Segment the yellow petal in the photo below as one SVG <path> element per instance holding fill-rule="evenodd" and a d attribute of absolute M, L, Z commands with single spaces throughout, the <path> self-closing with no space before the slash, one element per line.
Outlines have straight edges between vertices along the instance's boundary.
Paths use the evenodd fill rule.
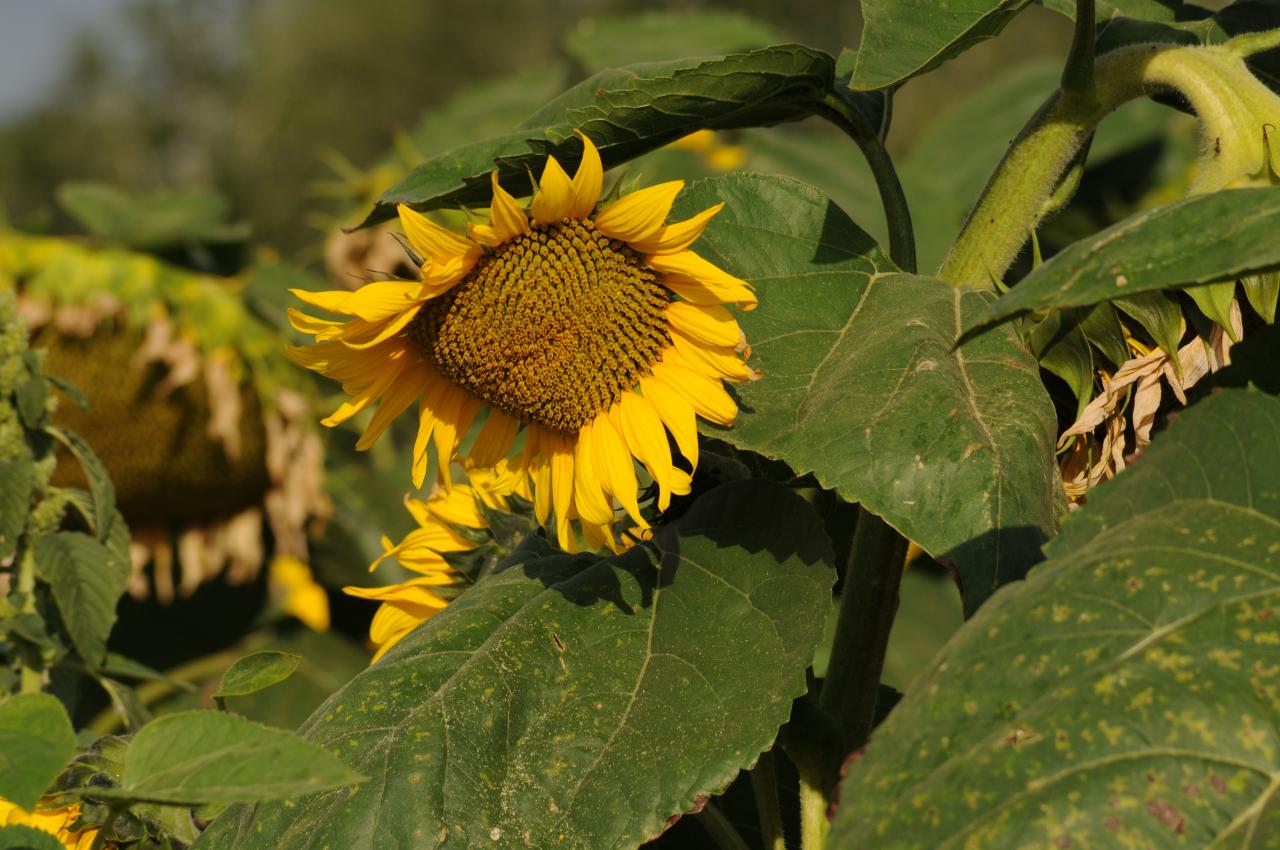
<path fill-rule="evenodd" d="M 377 378 L 370 384 L 345 402 L 333 414 L 320 421 L 327 427 L 334 427 L 346 421 L 369 406 L 386 392 L 399 376 L 407 359 L 403 358 L 388 362 L 381 370 Z"/>
<path fill-rule="evenodd" d="M 743 335 L 733 315 L 724 307 L 717 305 L 697 305 L 685 302 L 673 302 L 667 306 L 667 318 L 673 327 L 684 332 L 690 337 L 710 345 L 732 348 L 738 345 L 743 339 Z"/>
<path fill-rule="evenodd" d="M 682 396 L 693 408 L 698 415 L 714 423 L 726 426 L 731 425 L 737 413 L 737 405 L 725 390 L 720 380 L 703 375 L 687 367 L 676 351 L 668 349 L 663 360 L 653 368 L 653 376 Z"/>
<path fill-rule="evenodd" d="M 461 436 L 466 434 L 480 405 L 480 401 L 462 388 L 457 387 L 447 380 L 441 380 L 437 385 L 436 394 L 439 399 L 438 407 L 434 410 L 435 424 L 433 433 L 439 476 L 447 488 L 452 486 L 451 463 Z"/>
<path fill-rule="evenodd" d="M 661 272 L 690 278 L 715 291 L 739 293 L 744 290 L 751 293 L 751 287 L 747 282 L 728 273 L 691 251 L 685 250 L 673 254 L 655 255 L 648 258 L 647 263 L 651 269 Z M 751 295 L 748 306 L 754 306 L 756 301 L 755 296 Z"/>
<path fill-rule="evenodd" d="M 551 473 L 552 501 L 556 519 L 557 532 L 562 546 L 567 547 L 566 540 L 572 539 L 572 533 L 569 523 L 574 492 L 574 463 L 573 448 L 570 442 L 561 435 L 553 432 L 545 432 L 543 436 L 544 453 L 549 442 L 551 453 L 550 461 Z"/>
<path fill-rule="evenodd" d="M 584 533 L 588 525 L 609 526 L 615 517 L 609 500 L 604 493 L 601 480 L 592 463 L 592 457 L 595 450 L 594 444 L 593 423 L 588 423 L 580 429 L 575 446 L 575 476 L 574 489 L 575 505 L 583 521 Z"/>
<path fill-rule="evenodd" d="M 390 321 L 384 323 L 380 329 L 375 328 L 376 333 L 366 339 L 354 339 L 344 336 L 340 338 L 342 344 L 349 348 L 356 349 L 367 349 L 379 345 L 398 333 L 412 321 L 418 314 L 421 308 L 421 304 L 415 304 Z"/>
<path fill-rule="evenodd" d="M 474 248 L 473 244 L 465 238 L 431 221 L 420 213 L 403 204 L 399 204 L 397 208 L 402 228 L 410 243 L 417 252 L 432 263 L 446 263 L 452 259 L 466 255 Z"/>
<path fill-rule="evenodd" d="M 665 511 L 669 505 L 672 488 L 672 460 L 665 429 L 659 416 L 651 404 L 642 397 L 632 392 L 624 392 L 619 402 L 611 411 L 618 429 L 631 453 L 635 455 L 645 467 L 659 488 L 658 508 Z"/>
<path fill-rule="evenodd" d="M 344 594 L 359 598 L 382 601 L 399 601 L 407 604 L 430 605 L 437 607 L 444 607 L 448 601 L 431 591 L 429 587 L 441 585 L 438 580 L 430 578 L 415 578 L 399 584 L 376 587 L 368 587 L 346 586 L 342 589 Z"/>
<path fill-rule="evenodd" d="M 683 187 L 685 181 L 677 180 L 663 183 L 630 193 L 600 212 L 594 219 L 596 228 L 610 238 L 628 242 L 644 240 L 655 234 L 665 221 L 675 197 Z"/>
<path fill-rule="evenodd" d="M 495 248 L 502 244 L 506 241 L 494 226 L 472 223 L 468 223 L 467 228 L 468 234 L 473 241 L 490 248 Z"/>
<path fill-rule="evenodd" d="M 640 380 L 640 386 L 645 399 L 650 402 L 667 428 L 672 434 L 681 453 L 695 469 L 699 458 L 699 447 L 697 435 L 696 414 L 693 407 L 683 396 L 652 376 L 647 376 Z"/>
<path fill-rule="evenodd" d="M 489 415 L 468 454 L 469 462 L 481 468 L 492 467 L 507 455 L 512 446 L 518 426 L 517 420 L 495 408 L 490 408 Z"/>
<path fill-rule="evenodd" d="M 477 493 L 473 488 L 466 485 L 458 485 L 449 490 L 443 490 L 424 504 L 427 515 L 438 523 L 463 526 L 478 529 L 487 527 L 487 520 L 479 508 Z M 418 520 L 424 526 L 428 523 L 423 519 Z"/>
<path fill-rule="evenodd" d="M 689 219 L 661 227 L 651 236 L 642 240 L 632 241 L 630 244 L 633 249 L 643 254 L 672 254 L 685 250 L 698 239 L 711 219 L 723 209 L 724 203 L 722 202 Z"/>
<path fill-rule="evenodd" d="M 747 285 L 730 288 L 714 287 L 684 275 L 664 274 L 660 280 L 662 284 L 688 302 L 699 305 L 732 304 L 745 311 L 753 310 L 758 302 L 753 290 Z"/>
<path fill-rule="evenodd" d="M 581 160 L 572 182 L 568 215 L 571 218 L 581 219 L 589 217 L 599 198 L 603 183 L 603 171 L 601 159 L 595 146 L 585 134 L 579 130 L 575 131 L 583 143 L 583 151 Z"/>
<path fill-rule="evenodd" d="M 537 426 L 532 426 L 526 430 L 525 464 L 529 474 L 534 498 L 535 517 L 539 524 L 545 526 L 549 519 L 552 505 L 550 452 L 543 453 L 544 438 L 552 432 Z"/>
<path fill-rule="evenodd" d="M 362 434 L 356 445 L 358 451 L 366 450 L 377 440 L 395 418 L 399 416 L 420 395 L 426 384 L 425 364 L 409 363 L 391 384 L 384 393 L 377 410 Z"/>
<path fill-rule="evenodd" d="M 606 412 L 597 415 L 593 423 L 594 445 L 592 460 L 596 471 L 603 483 L 605 491 L 613 496 L 626 511 L 633 521 L 645 528 L 648 524 L 640 514 L 637 497 L 638 486 L 631 454 Z"/>
<path fill-rule="evenodd" d="M 428 382 L 419 401 L 419 424 L 413 449 L 412 480 L 415 488 L 420 488 L 424 485 L 428 462 L 427 449 L 436 421 L 433 409 L 435 402 L 435 386 L 444 379 L 434 375 Z"/>
<path fill-rule="evenodd" d="M 505 241 L 528 231 L 529 227 L 527 216 L 514 197 L 500 186 L 498 172 L 496 168 L 491 174 L 491 181 L 493 192 L 493 200 L 491 206 L 491 225 L 496 236 Z"/>
<path fill-rule="evenodd" d="M 572 185 L 569 178 L 554 157 L 549 155 L 537 191 L 531 203 L 530 214 L 538 224 L 547 225 L 559 222 L 569 215 Z"/>
<path fill-rule="evenodd" d="M 370 322 L 377 322 L 390 318 L 411 307 L 417 302 L 421 284 L 416 282 L 398 281 L 381 281 L 366 284 L 354 292 L 340 291 L 313 292 L 299 289 L 290 290 L 299 300 L 328 312 L 355 316 Z"/>
<path fill-rule="evenodd" d="M 698 373 L 736 382 L 757 380 L 761 375 L 747 365 L 733 349 L 719 346 L 711 346 L 689 339 L 683 332 L 676 330 L 672 335 L 672 340 L 675 350 L 683 360 L 685 365 Z"/>

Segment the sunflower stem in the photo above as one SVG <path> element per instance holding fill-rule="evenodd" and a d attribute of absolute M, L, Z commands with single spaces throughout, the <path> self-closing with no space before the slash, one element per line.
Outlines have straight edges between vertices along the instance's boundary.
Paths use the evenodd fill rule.
<path fill-rule="evenodd" d="M 36 581 L 35 575 L 36 571 L 34 555 L 30 546 L 24 549 L 19 562 L 19 568 L 17 578 L 17 589 L 23 596 L 22 613 L 36 613 L 35 585 Z M 33 693 L 41 691 L 44 685 L 44 671 L 30 664 L 24 654 L 21 667 L 20 686 L 20 693 Z"/>
<path fill-rule="evenodd" d="M 826 767 L 827 760 L 815 752 L 795 758 L 799 781 L 799 801 L 802 850 L 824 850 L 830 825 L 827 816 L 830 800 L 830 781 Z"/>
<path fill-rule="evenodd" d="M 699 824 L 711 839 L 718 850 L 750 850 L 749 846 L 738 831 L 719 810 L 714 803 L 708 802 L 706 806 L 694 816 Z"/>
<path fill-rule="evenodd" d="M 1077 0 L 1074 35 L 1067 61 L 1061 80 L 1061 88 L 1064 94 L 1088 101 L 1095 99 L 1096 91 L 1094 75 L 1095 43 L 1095 0 Z"/>
<path fill-rule="evenodd" d="M 865 744 L 871 733 L 882 671 L 890 633 L 897 610 L 903 565 L 908 545 L 907 540 L 878 516 L 864 509 L 859 514 L 841 595 L 840 606 L 827 675 L 823 683 L 820 699 L 820 706 L 837 721 L 844 736 L 844 753 L 854 752 Z"/>
<path fill-rule="evenodd" d="M 761 842 L 764 850 L 786 850 L 778 792 L 775 757 L 773 750 L 766 750 L 760 756 L 755 766 L 749 773 L 761 830 Z"/>
<path fill-rule="evenodd" d="M 1011 144 L 971 212 L 938 272 L 940 279 L 993 292 L 1041 219 L 1069 201 L 1070 187 L 1063 182 L 1080 163 L 1080 153 L 1101 120 L 1119 106 L 1155 90 L 1172 89 L 1187 97 L 1210 138 L 1235 131 L 1239 123 L 1230 113 L 1241 92 L 1259 90 L 1261 86 L 1239 59 L 1242 54 L 1280 43 L 1280 30 L 1215 46 L 1140 44 L 1104 53 L 1092 63 L 1092 96 L 1083 96 L 1069 87 L 1058 90 L 1043 104 Z M 1088 48 L 1074 46 L 1063 85 L 1078 85 L 1083 72 L 1078 69 Z M 1202 160 L 1200 170 L 1217 166 Z"/>
<path fill-rule="evenodd" d="M 817 113 L 841 129 L 858 145 L 873 173 L 883 205 L 889 236 L 889 256 L 901 270 L 912 273 L 916 272 L 916 248 L 909 206 L 895 168 L 878 132 L 846 99 L 836 92 L 827 92 Z"/>

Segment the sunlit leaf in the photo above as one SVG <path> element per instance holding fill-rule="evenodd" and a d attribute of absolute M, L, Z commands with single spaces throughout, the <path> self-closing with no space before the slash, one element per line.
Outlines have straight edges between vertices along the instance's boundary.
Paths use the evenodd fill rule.
<path fill-rule="evenodd" d="M 749 481 L 725 485 L 700 498 L 680 520 L 620 557 L 565 556 L 537 546 L 485 579 L 396 645 L 384 658 L 335 694 L 302 728 L 307 737 L 339 753 L 374 779 L 351 795 L 331 793 L 284 805 L 228 811 L 203 835 L 198 848 L 291 848 L 323 844 L 355 850 L 436 843 L 491 847 L 632 848 L 663 831 L 669 817 L 694 808 L 702 796 L 721 790 L 769 744 L 800 693 L 830 599 L 830 549 L 819 518 L 802 500 L 778 485 Z"/>
<path fill-rule="evenodd" d="M 847 775 L 829 846 L 838 850 L 1043 847 L 1270 847 L 1276 834 L 1275 778 L 1280 774 L 1280 744 L 1275 721 L 1280 709 L 1280 668 L 1275 664 L 1280 587 L 1280 399 L 1245 390 L 1225 390 L 1182 413 L 1129 470 L 1091 492 L 1088 505 L 1070 518 L 1027 581 L 1003 589 L 955 636 L 881 727 Z"/>
<path fill-rule="evenodd" d="M 41 693 L 25 693 L 12 696 L 0 703 L 0 797 L 28 810 L 33 808 L 75 749 L 75 735 L 65 709 L 55 697 Z"/>
<path fill-rule="evenodd" d="M 238 659 L 223 674 L 218 688 L 212 696 L 216 697 L 239 696 L 251 694 L 284 681 L 297 669 L 302 656 L 290 653 L 275 651 L 259 651 Z"/>

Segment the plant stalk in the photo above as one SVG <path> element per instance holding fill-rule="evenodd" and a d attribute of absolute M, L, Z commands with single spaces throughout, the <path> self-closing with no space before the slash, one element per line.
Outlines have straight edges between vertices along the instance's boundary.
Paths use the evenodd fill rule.
<path fill-rule="evenodd" d="M 811 754 L 807 757 L 795 759 L 799 778 L 799 801 L 802 850 L 824 850 L 830 826 L 827 815 L 830 799 L 830 789 L 831 781 L 825 768 L 827 760 Z"/>
<path fill-rule="evenodd" d="M 822 107 L 817 113 L 841 129 L 858 145 L 871 169 L 882 201 L 889 237 L 889 256 L 901 270 L 914 273 L 917 267 L 915 241 L 908 203 L 893 163 L 878 133 L 855 108 L 837 93 L 830 92 L 823 98 Z"/>
<path fill-rule="evenodd" d="M 1102 119 L 1120 105 L 1159 89 L 1176 90 L 1189 100 L 1210 139 L 1236 133 L 1240 112 L 1262 96 L 1254 92 L 1262 86 L 1244 66 L 1241 56 L 1280 45 L 1280 30 L 1243 37 L 1214 47 L 1141 44 L 1099 55 L 1094 63 L 1093 97 L 1081 98 L 1064 89 L 1053 94 L 1035 114 L 1009 148 L 968 217 L 937 275 L 952 284 L 993 291 L 1043 216 L 1068 171 Z M 1065 74 L 1075 86 L 1080 72 Z"/>
<path fill-rule="evenodd" d="M 846 753 L 856 751 L 867 742 L 872 729 L 880 680 L 890 633 L 898 606 L 898 598 L 908 541 L 881 518 L 863 508 L 859 515 L 844 581 L 836 629 L 827 675 L 823 683 L 820 706 L 837 721 L 843 733 Z"/>
<path fill-rule="evenodd" d="M 23 594 L 22 612 L 27 613 L 36 613 L 35 589 L 36 579 L 35 561 L 33 552 L 29 546 L 24 549 L 20 560 L 17 578 L 17 590 Z M 42 669 L 30 665 L 24 656 L 20 674 L 20 693 L 39 693 L 44 687 L 44 673 Z"/>
<path fill-rule="evenodd" d="M 1093 100 L 1096 93 L 1094 73 L 1095 49 L 1095 0 L 1077 0 L 1073 40 L 1061 80 L 1061 90 L 1065 95 L 1087 101 Z"/>
<path fill-rule="evenodd" d="M 718 850 L 750 850 L 749 846 L 736 829 L 719 810 L 714 803 L 708 802 L 706 806 L 699 812 L 695 816 L 699 824 L 711 839 Z"/>
<path fill-rule="evenodd" d="M 773 750 L 766 750 L 760 756 L 755 766 L 750 772 L 750 778 L 761 830 L 762 847 L 766 850 L 786 850 L 785 837 L 782 824 L 778 790 L 775 756 Z"/>

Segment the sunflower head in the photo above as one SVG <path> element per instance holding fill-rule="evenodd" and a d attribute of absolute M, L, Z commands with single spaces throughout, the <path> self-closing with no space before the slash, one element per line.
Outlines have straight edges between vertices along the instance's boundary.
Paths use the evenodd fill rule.
<path fill-rule="evenodd" d="M 295 293 L 306 304 L 347 317 L 337 321 L 290 311 L 295 328 L 316 338 L 317 345 L 293 350 L 298 362 L 340 381 L 350 398 L 324 422 L 334 426 L 377 404 L 358 445 L 368 447 L 399 414 L 418 401 L 419 425 L 412 466 L 414 485 L 423 485 L 432 445 L 442 481 L 449 488 L 451 462 L 464 459 L 471 468 L 487 468 L 510 456 L 514 473 L 527 477 L 536 518 L 545 525 L 554 520 L 561 545 L 618 546 L 611 528 L 619 509 L 641 530 L 649 526 L 639 507 L 640 467 L 656 489 L 658 509 L 666 509 L 672 494 L 686 492 L 698 457 L 696 417 L 728 426 L 738 409 L 722 383 L 759 377 L 744 361 L 750 351 L 728 305 L 749 309 L 757 303 L 750 285 L 713 265 L 690 248 L 723 203 L 682 222 L 665 222 L 684 181 L 671 181 L 631 193 L 597 210 L 604 178 L 600 156 L 591 141 L 580 133 L 583 155 L 573 178 L 550 156 L 527 209 L 492 176 L 493 197 L 488 224 L 471 223 L 465 235 L 449 231 L 404 205 L 398 213 L 412 249 L 422 259 L 420 280 L 372 282 L 355 292 Z M 483 409 L 483 424 L 466 451 L 458 448 Z"/>

